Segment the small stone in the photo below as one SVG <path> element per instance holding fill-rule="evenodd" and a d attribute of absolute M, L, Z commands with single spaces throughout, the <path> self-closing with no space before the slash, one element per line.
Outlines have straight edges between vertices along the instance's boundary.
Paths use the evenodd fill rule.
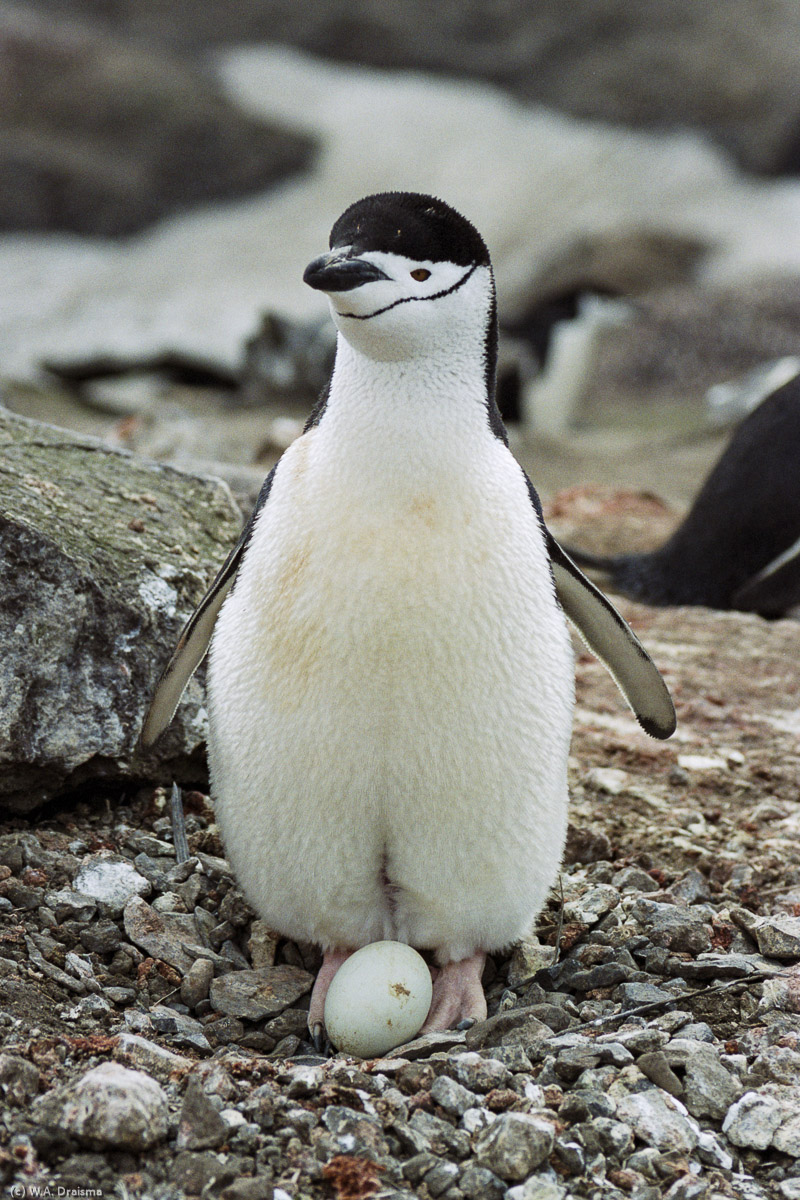
<path fill-rule="evenodd" d="M 622 769 L 603 767 L 596 767 L 589 770 L 585 777 L 585 782 L 591 787 L 600 792 L 614 796 L 620 795 L 626 788 L 630 778 L 628 773 Z"/>
<path fill-rule="evenodd" d="M 149 1012 L 149 1020 L 152 1028 L 161 1033 L 169 1035 L 177 1044 L 203 1051 L 210 1051 L 211 1047 L 200 1022 L 165 1005 L 154 1005 Z"/>
<path fill-rule="evenodd" d="M 447 1188 L 454 1184 L 459 1174 L 459 1167 L 454 1163 L 442 1161 L 426 1173 L 423 1178 L 423 1182 L 427 1188 L 430 1195 L 434 1197 L 440 1196 Z"/>
<path fill-rule="evenodd" d="M 681 1096 L 683 1091 L 683 1085 L 670 1066 L 665 1054 L 660 1050 L 641 1055 L 637 1060 L 637 1066 L 647 1078 L 673 1096 Z"/>
<path fill-rule="evenodd" d="M 551 965 L 555 956 L 555 947 L 544 946 L 540 944 L 537 936 L 533 934 L 519 942 L 515 947 L 508 967 L 508 986 L 513 989 L 518 988 L 540 970 Z"/>
<path fill-rule="evenodd" d="M 612 878 L 611 882 L 620 892 L 651 892 L 659 890 L 659 884 L 643 869 L 636 867 L 627 867 L 615 873 Z"/>
<path fill-rule="evenodd" d="M 114 1057 L 146 1072 L 166 1082 L 175 1071 L 186 1071 L 193 1065 L 191 1059 L 173 1052 L 139 1035 L 124 1031 L 118 1035 L 117 1043 L 114 1049 Z"/>
<path fill-rule="evenodd" d="M 409 1127 L 424 1138 L 427 1149 L 444 1157 L 452 1157 L 460 1160 L 469 1156 L 471 1147 L 469 1137 L 464 1131 L 455 1129 L 450 1123 L 434 1115 L 418 1109 L 412 1116 L 409 1123 Z"/>
<path fill-rule="evenodd" d="M 91 897 L 78 894 L 70 889 L 46 892 L 46 899 L 48 907 L 52 910 L 58 923 L 70 920 L 85 922 L 90 921 L 97 911 L 97 902 Z"/>
<path fill-rule="evenodd" d="M 567 1200 L 567 1192 L 565 1187 L 559 1184 L 554 1180 L 541 1175 L 534 1175 L 519 1186 L 510 1188 L 506 1193 L 506 1200 Z"/>
<path fill-rule="evenodd" d="M 637 1137 L 647 1144 L 654 1145 L 661 1151 L 690 1152 L 696 1147 L 698 1134 L 694 1125 L 684 1114 L 678 1101 L 656 1088 L 650 1090 L 624 1095 L 617 1100 L 617 1117 L 632 1128 Z"/>
<path fill-rule="evenodd" d="M 374 1160 L 388 1153 L 388 1146 L 381 1123 L 368 1115 L 344 1106 L 330 1105 L 322 1112 L 322 1121 L 333 1137 L 340 1153 L 366 1157 Z"/>
<path fill-rule="evenodd" d="M 108 918 L 103 918 L 89 925 L 80 932 L 80 943 L 88 952 L 103 955 L 114 953 L 120 945 L 121 935 L 119 928 L 115 922 Z"/>
<path fill-rule="evenodd" d="M 124 928 L 129 939 L 148 954 L 173 966 L 182 974 L 188 973 L 198 954 L 203 954 L 202 937 L 195 917 L 189 914 L 167 913 L 158 913 L 143 899 L 137 895 L 129 899 L 124 909 Z"/>
<path fill-rule="evenodd" d="M 167 1137 L 169 1117 L 167 1098 L 161 1086 L 147 1074 L 112 1062 L 106 1062 L 84 1074 L 76 1083 L 45 1095 L 33 1107 L 34 1119 L 46 1127 L 58 1129 L 84 1143 L 101 1149 L 106 1147 L 136 1151 L 145 1150 Z"/>
<path fill-rule="evenodd" d="M 653 1003 L 661 1003 L 672 1002 L 675 998 L 673 994 L 653 984 L 647 983 L 629 983 L 620 983 L 615 994 L 625 1008 L 636 1007 Z"/>
<path fill-rule="evenodd" d="M 434 1080 L 430 1090 L 431 1097 L 446 1111 L 459 1117 L 468 1109 L 477 1104 L 477 1098 L 475 1094 L 445 1075 L 440 1075 Z"/>
<path fill-rule="evenodd" d="M 684 951 L 694 955 L 712 950 L 710 929 L 708 923 L 696 909 L 641 898 L 635 902 L 631 911 L 632 917 L 649 932 L 651 939 L 655 945 L 664 946 L 674 951 Z"/>
<path fill-rule="evenodd" d="M 577 921 L 589 926 L 596 924 L 601 918 L 616 907 L 620 901 L 620 895 L 617 889 L 609 884 L 601 884 L 589 889 L 576 899 L 565 903 L 564 912 L 567 919 L 571 921 Z"/>
<path fill-rule="evenodd" d="M 149 896 L 151 891 L 151 885 L 134 867 L 128 859 L 102 852 L 87 858 L 72 882 L 75 891 L 91 898 L 101 905 L 113 916 L 121 914 L 131 896 Z"/>
<path fill-rule="evenodd" d="M 225 1186 L 219 1194 L 221 1200 L 271 1200 L 278 1195 L 278 1191 L 283 1189 L 275 1189 L 273 1182 L 263 1176 L 242 1177 Z"/>
<path fill-rule="evenodd" d="M 678 766 L 686 771 L 699 773 L 722 770 L 728 770 L 727 760 L 717 756 L 685 754 L 678 756 Z"/>
<path fill-rule="evenodd" d="M 468 1200 L 500 1200 L 507 1192 L 506 1184 L 492 1171 L 484 1167 L 477 1166 L 473 1163 L 469 1163 L 462 1171 L 459 1180 L 459 1187 Z"/>
<path fill-rule="evenodd" d="M 289 1007 L 312 987 L 314 979 L 310 973 L 299 967 L 284 964 L 256 970 L 230 972 L 213 980 L 210 989 L 210 1001 L 215 1010 L 229 1016 L 255 1021 L 274 1016 Z"/>
<path fill-rule="evenodd" d="M 554 1142 L 554 1125 L 543 1118 L 524 1113 L 508 1112 L 499 1116 L 496 1121 L 479 1135 L 475 1144 L 475 1161 L 478 1166 L 486 1167 L 502 1179 L 511 1182 L 519 1182 L 527 1178 L 551 1153 Z"/>
<path fill-rule="evenodd" d="M 775 1132 L 781 1124 L 784 1115 L 782 1107 L 777 1100 L 768 1094 L 757 1091 L 748 1091 L 729 1108 L 722 1125 L 722 1131 L 735 1146 L 764 1150 L 771 1144 Z"/>
<path fill-rule="evenodd" d="M 764 956 L 781 959 L 800 959 L 800 917 L 782 914 L 763 918 L 757 922 L 754 931 L 759 950 Z"/>
<path fill-rule="evenodd" d="M 708 881 L 704 875 L 696 869 L 690 869 L 682 878 L 672 885 L 669 890 L 672 895 L 688 904 L 692 904 L 710 900 L 711 894 Z"/>
<path fill-rule="evenodd" d="M 227 1125 L 204 1091 L 202 1085 L 196 1076 L 189 1076 L 180 1115 L 176 1144 L 177 1149 L 199 1150 L 217 1148 L 227 1140 L 229 1130 Z"/>
<path fill-rule="evenodd" d="M 186 973 L 181 983 L 180 993 L 181 999 L 189 1008 L 195 1008 L 198 1003 L 208 997 L 210 988 L 214 975 L 214 967 L 210 960 L 198 957 Z"/>
<path fill-rule="evenodd" d="M 788 1119 L 784 1121 L 774 1135 L 772 1142 L 773 1147 L 779 1151 L 795 1158 L 800 1158 L 800 1115 L 793 1111 Z"/>
<path fill-rule="evenodd" d="M 274 965 L 275 956 L 280 937 L 266 922 L 259 918 L 252 921 L 248 947 L 253 969 L 264 969 Z"/>
<path fill-rule="evenodd" d="M 414 1186 L 418 1185 L 424 1176 L 443 1161 L 440 1157 L 429 1152 L 423 1152 L 413 1156 L 404 1162 L 401 1169 L 403 1177 L 409 1181 Z"/>
<path fill-rule="evenodd" d="M 10 1053 L 0 1053 L 0 1096 L 11 1106 L 24 1107 L 39 1094 L 40 1076 L 38 1069 L 24 1058 Z"/>

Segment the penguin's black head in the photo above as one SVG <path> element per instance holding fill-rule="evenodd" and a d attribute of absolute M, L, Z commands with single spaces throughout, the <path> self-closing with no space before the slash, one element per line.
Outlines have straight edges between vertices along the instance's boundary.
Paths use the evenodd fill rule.
<path fill-rule="evenodd" d="M 484 349 L 495 336 L 494 286 L 489 254 L 481 235 L 467 219 L 440 199 L 419 193 L 387 192 L 369 196 L 352 204 L 336 221 L 330 234 L 330 251 L 311 262 L 303 275 L 306 284 L 329 295 L 333 318 L 347 342 L 368 356 L 381 360 L 404 359 L 452 349 L 463 354 L 466 343 L 477 338 Z"/>

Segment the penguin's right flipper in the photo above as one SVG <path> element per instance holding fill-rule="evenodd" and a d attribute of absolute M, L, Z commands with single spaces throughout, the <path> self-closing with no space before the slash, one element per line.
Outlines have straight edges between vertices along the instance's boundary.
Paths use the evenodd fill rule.
<path fill-rule="evenodd" d="M 558 598 L 566 614 L 588 647 L 606 666 L 631 707 L 639 723 L 648 734 L 659 739 L 669 738 L 676 728 L 675 709 L 668 689 L 657 668 L 639 640 L 613 605 L 583 574 L 549 531 L 545 531 Z"/>
<path fill-rule="evenodd" d="M 800 538 L 798 540 L 738 589 L 732 597 L 731 606 L 738 610 L 759 613 L 766 617 L 779 617 L 800 604 Z"/>
<path fill-rule="evenodd" d="M 141 745 L 146 749 L 152 745 L 171 722 L 189 680 L 207 652 L 220 609 L 233 584 L 245 548 L 249 540 L 255 520 L 266 502 L 272 483 L 275 467 L 263 483 L 255 508 L 237 543 L 228 555 L 207 592 L 182 630 L 176 647 L 157 684 L 140 736 Z"/>

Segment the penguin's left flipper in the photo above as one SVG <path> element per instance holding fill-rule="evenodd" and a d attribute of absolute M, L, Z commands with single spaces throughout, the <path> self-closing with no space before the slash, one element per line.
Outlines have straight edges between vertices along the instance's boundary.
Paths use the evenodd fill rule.
<path fill-rule="evenodd" d="M 562 548 L 549 531 L 545 530 L 557 595 L 564 611 L 588 647 L 606 666 L 631 707 L 642 728 L 653 737 L 663 739 L 669 738 L 676 728 L 676 714 L 670 694 L 658 670 L 646 651 L 626 622 L 600 590 L 591 583 Z"/>
<path fill-rule="evenodd" d="M 146 749 L 152 745 L 171 722 L 189 680 L 207 652 L 218 614 L 227 595 L 233 585 L 242 555 L 247 544 L 256 518 L 267 501 L 274 474 L 274 467 L 264 482 L 255 507 L 237 543 L 228 555 L 204 597 L 182 630 L 176 647 L 157 684 L 140 736 L 141 746 Z"/>
<path fill-rule="evenodd" d="M 732 607 L 742 611 L 755 612 L 767 617 L 780 617 L 800 604 L 800 543 L 799 539 L 737 590 L 732 597 Z"/>

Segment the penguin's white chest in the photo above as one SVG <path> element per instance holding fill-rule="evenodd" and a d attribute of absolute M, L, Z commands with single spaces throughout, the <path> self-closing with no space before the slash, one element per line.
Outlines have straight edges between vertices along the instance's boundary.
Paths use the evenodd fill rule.
<path fill-rule="evenodd" d="M 283 459 L 214 633 L 209 674 L 211 767 L 219 821 L 232 863 L 252 902 L 280 931 L 326 944 L 352 945 L 389 935 L 456 956 L 510 940 L 524 931 L 558 869 L 566 817 L 566 758 L 571 727 L 572 658 L 565 622 L 554 596 L 544 543 L 521 473 L 506 449 L 489 438 L 485 456 L 464 470 L 423 470 L 400 480 L 340 471 L 327 449 L 323 428 L 304 436 Z"/>

